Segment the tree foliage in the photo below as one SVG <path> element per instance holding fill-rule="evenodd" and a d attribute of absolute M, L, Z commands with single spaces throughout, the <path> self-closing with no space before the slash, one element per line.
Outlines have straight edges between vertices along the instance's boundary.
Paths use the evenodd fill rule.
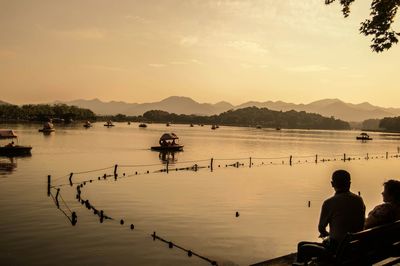
<path fill-rule="evenodd" d="M 96 118 L 95 114 L 89 109 L 79 108 L 75 106 L 69 106 L 64 104 L 60 104 L 52 105 L 44 104 L 34 105 L 30 104 L 21 106 L 14 105 L 0 105 L 0 120 L 5 121 L 17 120 L 32 121 L 46 121 L 51 118 L 57 118 L 66 120 L 92 120 Z"/>
<path fill-rule="evenodd" d="M 266 108 L 249 107 L 244 109 L 230 110 L 217 115 L 209 116 L 185 115 L 179 115 L 158 110 L 154 110 L 143 113 L 143 119 L 147 121 L 160 122 L 185 123 L 230 125 L 239 126 L 254 126 L 258 125 L 264 127 L 274 128 L 279 127 L 287 128 L 310 129 L 349 129 L 350 127 L 347 122 L 331 117 L 331 118 L 324 117 L 318 114 L 299 112 L 293 110 L 285 112 L 270 110 Z"/>
<path fill-rule="evenodd" d="M 379 127 L 383 128 L 389 131 L 400 131 L 400 116 L 398 117 L 387 117 L 383 118 L 380 122 Z"/>
<path fill-rule="evenodd" d="M 392 45 L 398 43 L 398 36 L 400 36 L 400 33 L 392 29 L 392 25 L 398 9 L 400 5 L 400 0 L 372 0 L 370 11 L 370 18 L 368 18 L 363 22 L 361 23 L 360 32 L 366 36 L 372 36 L 372 42 L 371 47 L 374 52 L 381 52 L 388 49 L 392 47 Z M 345 18 L 350 15 L 350 5 L 356 0 L 340 0 L 340 3 L 343 7 L 342 11 Z M 325 0 L 325 4 L 330 4 L 337 0 Z"/>

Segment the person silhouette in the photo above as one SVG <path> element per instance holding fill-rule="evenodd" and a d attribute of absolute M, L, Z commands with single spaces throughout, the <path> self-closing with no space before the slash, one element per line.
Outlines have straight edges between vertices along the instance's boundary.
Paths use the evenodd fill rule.
<path fill-rule="evenodd" d="M 357 232 L 363 230 L 365 215 L 365 206 L 361 197 L 355 194 L 350 191 L 351 180 L 350 175 L 346 170 L 337 170 L 332 175 L 332 179 L 331 184 L 335 191 L 334 195 L 324 201 L 321 210 L 318 228 L 320 237 L 324 239 L 322 243 L 301 241 L 298 245 L 297 261 L 292 265 L 302 265 L 310 260 L 314 257 L 323 258 L 335 252 L 339 244 L 344 238 L 348 232 Z M 329 233 L 326 229 L 329 224 Z"/>
<path fill-rule="evenodd" d="M 385 224 L 394 222 L 400 219 L 400 181 L 394 179 L 386 181 L 383 185 L 384 189 L 382 193 L 383 201 L 384 203 L 377 206 L 369 213 L 367 219 L 366 217 L 364 228 L 367 229 L 377 226 Z"/>

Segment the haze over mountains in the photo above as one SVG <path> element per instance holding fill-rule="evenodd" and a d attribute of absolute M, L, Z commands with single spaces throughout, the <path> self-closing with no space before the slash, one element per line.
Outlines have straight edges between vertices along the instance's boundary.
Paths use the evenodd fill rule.
<path fill-rule="evenodd" d="M 70 105 L 74 105 L 83 108 L 88 108 L 97 114 L 102 115 L 112 115 L 121 114 L 138 116 L 150 110 L 162 110 L 171 113 L 182 114 L 211 115 L 218 114 L 233 109 L 237 109 L 254 106 L 261 108 L 267 108 L 271 110 L 282 111 L 294 110 L 320 114 L 327 117 L 333 116 L 342 120 L 359 122 L 368 119 L 379 119 L 386 117 L 400 116 L 400 108 L 385 108 L 372 105 L 366 102 L 358 104 L 346 103 L 338 99 L 325 99 L 312 102 L 308 104 L 300 104 L 288 103 L 281 101 L 268 101 L 264 102 L 252 101 L 235 106 L 227 102 L 222 101 L 215 104 L 205 103 L 199 103 L 188 97 L 172 96 L 157 102 L 145 103 L 128 103 L 120 101 L 103 102 L 98 99 L 86 100 L 77 100 L 65 102 L 54 102 L 57 103 L 64 103 Z M 5 102 L 0 101 L 0 104 L 9 104 Z"/>
<path fill-rule="evenodd" d="M 89 108 L 97 114 L 103 114 L 114 115 L 119 113 L 127 115 L 141 115 L 145 112 L 151 110 L 162 110 L 170 113 L 183 114 L 210 115 L 218 114 L 233 109 L 237 109 L 254 106 L 261 108 L 267 108 L 271 110 L 282 111 L 294 110 L 320 114 L 328 117 L 332 116 L 347 121 L 362 121 L 368 119 L 379 119 L 385 117 L 400 116 L 400 108 L 385 108 L 372 105 L 366 102 L 358 104 L 346 103 L 338 99 L 325 99 L 305 104 L 300 104 L 288 103 L 281 101 L 269 101 L 263 102 L 251 101 L 236 106 L 224 101 L 219 102 L 215 104 L 205 103 L 199 103 L 188 97 L 171 96 L 158 102 L 146 103 L 131 103 L 111 101 L 112 102 L 103 102 L 97 99 L 89 100 L 77 100 L 64 103 L 70 105 L 74 105 L 84 108 Z"/>

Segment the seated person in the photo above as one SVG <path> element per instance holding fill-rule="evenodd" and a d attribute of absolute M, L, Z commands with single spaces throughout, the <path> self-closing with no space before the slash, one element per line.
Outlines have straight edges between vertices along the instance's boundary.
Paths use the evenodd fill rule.
<path fill-rule="evenodd" d="M 14 147 L 15 145 L 13 141 L 9 143 L 5 146 L 10 147 Z"/>
<path fill-rule="evenodd" d="M 377 206 L 369 213 L 366 219 L 364 227 L 366 229 L 385 224 L 394 222 L 400 219 L 400 181 L 396 180 L 389 180 L 383 184 L 384 188 L 382 195 L 384 203 Z"/>
<path fill-rule="evenodd" d="M 348 232 L 357 232 L 362 230 L 363 228 L 365 216 L 365 207 L 362 198 L 350 192 L 350 174 L 344 170 L 338 170 L 333 173 L 331 184 L 335 191 L 335 195 L 325 200 L 322 206 L 318 228 L 321 237 L 326 239 L 322 243 L 308 242 L 300 242 L 298 245 L 297 262 L 293 265 L 298 265 L 309 261 L 314 257 L 322 258 L 336 252 L 336 249 Z M 329 225 L 329 232 L 325 229 Z"/>

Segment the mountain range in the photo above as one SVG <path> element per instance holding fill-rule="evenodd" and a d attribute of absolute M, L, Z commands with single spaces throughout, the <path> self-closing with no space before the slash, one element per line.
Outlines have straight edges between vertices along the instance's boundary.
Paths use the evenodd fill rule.
<path fill-rule="evenodd" d="M 74 105 L 83 108 L 88 108 L 97 114 L 102 115 L 111 115 L 122 114 L 134 116 L 141 115 L 147 111 L 152 110 L 162 110 L 171 113 L 181 114 L 212 115 L 218 114 L 233 109 L 237 109 L 254 106 L 260 108 L 267 108 L 271 110 L 282 111 L 294 110 L 320 114 L 324 116 L 337 118 L 348 121 L 360 122 L 369 119 L 379 119 L 386 117 L 400 116 L 400 108 L 386 108 L 373 105 L 367 102 L 357 104 L 347 103 L 337 99 L 325 99 L 312 102 L 308 104 L 300 104 L 288 103 L 281 101 L 267 101 L 265 102 L 251 101 L 235 106 L 227 102 L 222 101 L 215 104 L 205 103 L 199 103 L 188 97 L 172 96 L 157 102 L 145 103 L 129 103 L 118 101 L 103 102 L 98 99 L 84 100 L 83 99 L 65 102 L 58 101 L 53 103 L 64 103 L 70 105 Z M 0 104 L 5 103 L 0 101 Z"/>

